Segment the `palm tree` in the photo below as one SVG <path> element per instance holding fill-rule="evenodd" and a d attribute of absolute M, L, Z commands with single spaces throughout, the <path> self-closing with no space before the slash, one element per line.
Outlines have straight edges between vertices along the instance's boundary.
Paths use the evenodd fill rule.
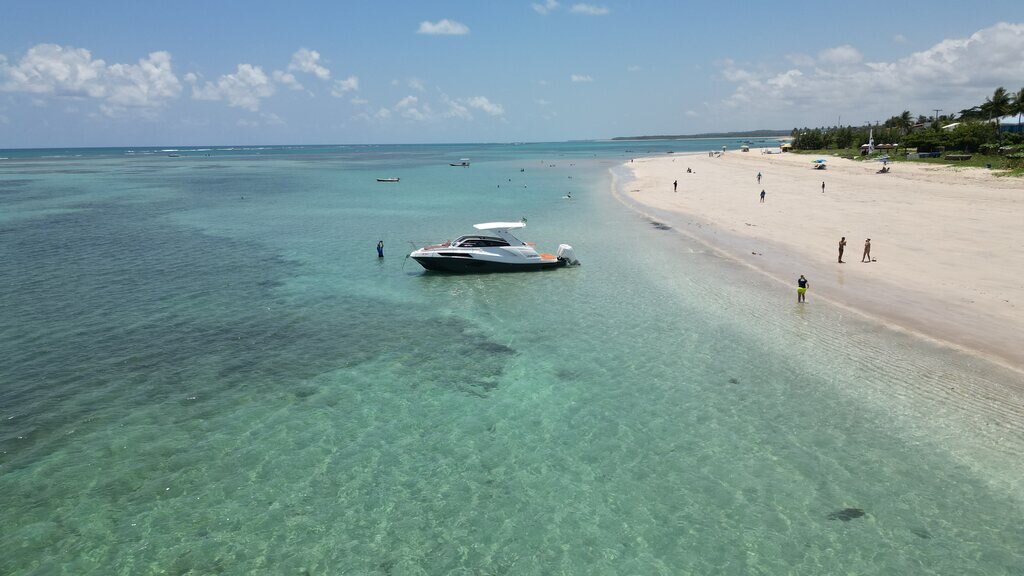
<path fill-rule="evenodd" d="M 896 127 L 898 127 L 902 134 L 907 134 L 915 123 L 909 110 L 905 110 L 896 118 L 897 122 Z"/>
<path fill-rule="evenodd" d="M 1009 114 L 1011 110 L 1011 97 L 1006 88 L 999 86 L 995 90 L 990 97 L 985 98 L 985 104 L 981 105 L 981 109 L 988 113 L 989 121 L 995 116 L 995 132 L 998 136 L 1001 143 L 1002 139 L 1002 132 L 999 128 L 999 119 Z"/>
<path fill-rule="evenodd" d="M 1018 113 L 1018 127 L 1021 123 L 1021 116 L 1024 115 L 1024 88 L 1021 88 L 1012 98 L 1011 108 L 1009 114 Z"/>
<path fill-rule="evenodd" d="M 962 121 L 963 120 L 967 120 L 978 119 L 982 117 L 984 113 L 981 106 L 976 106 L 958 111 Z"/>

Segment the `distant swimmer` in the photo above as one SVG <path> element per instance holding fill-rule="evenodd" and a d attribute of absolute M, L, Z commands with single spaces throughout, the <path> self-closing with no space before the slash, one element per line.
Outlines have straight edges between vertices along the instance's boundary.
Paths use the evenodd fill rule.
<path fill-rule="evenodd" d="M 798 303 L 805 302 L 805 295 L 807 290 L 809 286 L 809 282 L 807 280 L 804 275 L 800 275 L 798 282 Z"/>
<path fill-rule="evenodd" d="M 571 193 L 568 193 L 561 198 L 565 199 L 572 199 Z"/>

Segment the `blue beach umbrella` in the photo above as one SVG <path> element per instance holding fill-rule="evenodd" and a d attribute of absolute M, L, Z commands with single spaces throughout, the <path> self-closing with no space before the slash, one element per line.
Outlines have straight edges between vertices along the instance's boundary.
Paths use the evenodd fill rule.
<path fill-rule="evenodd" d="M 818 159 L 813 161 L 815 163 L 822 164 L 820 163 L 825 163 L 828 161 L 824 159 Z"/>

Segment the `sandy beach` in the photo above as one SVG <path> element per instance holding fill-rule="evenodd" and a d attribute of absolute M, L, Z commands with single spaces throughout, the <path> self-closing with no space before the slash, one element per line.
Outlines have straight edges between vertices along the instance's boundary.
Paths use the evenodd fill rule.
<path fill-rule="evenodd" d="M 899 163 L 887 174 L 876 174 L 882 163 L 855 161 L 827 156 L 827 170 L 812 169 L 813 156 L 790 154 L 764 154 L 755 148 L 747 153 L 736 151 L 712 158 L 706 154 L 639 158 L 627 164 L 636 178 L 623 190 L 624 201 L 777 279 L 796 301 L 796 279 L 803 273 L 811 283 L 806 306 L 825 301 L 870 316 L 893 328 L 903 329 L 982 356 L 1021 371 L 1024 365 L 1024 180 L 996 177 L 986 170 Z M 871 238 L 873 262 L 861 263 L 864 241 Z M 839 239 L 845 235 L 847 243 L 842 265 L 837 260 Z"/>

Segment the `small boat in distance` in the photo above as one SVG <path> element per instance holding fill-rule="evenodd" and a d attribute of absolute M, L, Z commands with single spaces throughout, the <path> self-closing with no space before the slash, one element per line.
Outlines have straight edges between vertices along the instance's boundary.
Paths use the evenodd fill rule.
<path fill-rule="evenodd" d="M 392 183 L 396 183 L 400 182 L 400 178 L 396 177 L 390 177 L 388 178 L 377 178 L 376 180 L 377 182 Z"/>
<path fill-rule="evenodd" d="M 463 158 L 458 161 L 458 162 L 448 164 L 451 166 L 456 167 L 466 167 L 470 166 L 470 159 L 468 158 Z"/>
<path fill-rule="evenodd" d="M 533 246 L 521 241 L 512 234 L 511 230 L 525 228 L 525 221 L 517 222 L 492 222 L 473 225 L 476 230 L 493 232 L 493 235 L 464 235 L 453 240 L 415 250 L 409 255 L 426 269 L 432 271 L 460 273 L 511 272 L 545 270 L 579 264 L 572 247 L 566 244 L 559 245 L 557 254 L 538 253 Z"/>

